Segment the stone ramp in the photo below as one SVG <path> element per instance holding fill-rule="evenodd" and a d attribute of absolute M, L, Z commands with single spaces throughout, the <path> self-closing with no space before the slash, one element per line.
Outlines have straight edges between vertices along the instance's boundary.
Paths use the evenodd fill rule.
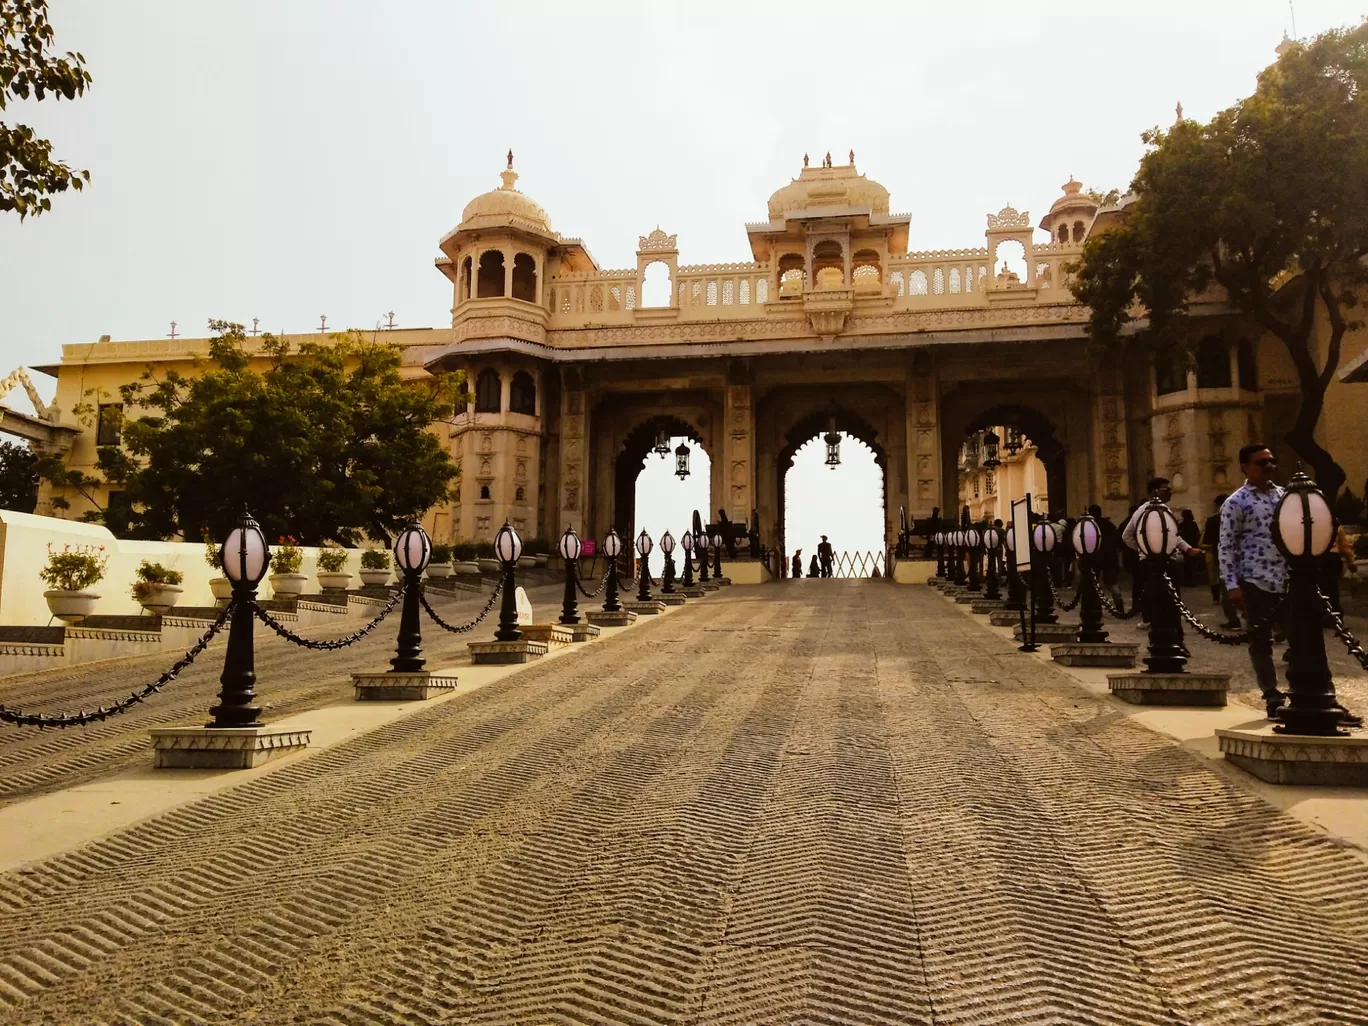
<path fill-rule="evenodd" d="M 0 878 L 0 1021 L 187 1023 L 930 1023 L 1301 1023 L 1361 1019 L 1368 1008 L 1368 870 L 1360 854 L 1286 816 L 1048 665 L 1028 659 L 923 588 L 879 589 L 836 581 L 821 589 L 732 589 L 620 637 L 581 649 L 85 847 Z"/>

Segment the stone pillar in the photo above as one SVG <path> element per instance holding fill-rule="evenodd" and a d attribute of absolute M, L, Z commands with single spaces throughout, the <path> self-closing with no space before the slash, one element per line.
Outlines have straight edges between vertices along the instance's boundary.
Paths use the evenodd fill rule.
<path fill-rule="evenodd" d="M 505 279 L 503 291 L 503 296 L 508 299 L 512 294 L 513 266 L 516 254 L 508 250 L 503 250 Z"/>
<path fill-rule="evenodd" d="M 582 537 L 593 537 L 591 525 L 586 523 L 585 512 L 587 503 L 588 469 L 587 449 L 589 436 L 588 398 L 578 374 L 568 372 L 563 381 L 561 397 L 560 432 L 559 511 L 557 536 L 567 526 L 573 526 Z"/>
<path fill-rule="evenodd" d="M 714 497 L 714 505 L 726 508 L 729 518 L 736 523 L 749 522 L 752 510 L 755 505 L 755 428 L 752 389 L 749 383 L 737 383 L 738 374 L 732 372 L 725 387 L 724 432 L 723 440 L 724 456 L 723 495 Z"/>
<path fill-rule="evenodd" d="M 933 507 L 944 506 L 942 498 L 938 379 L 933 353 L 919 349 L 912 352 L 907 367 L 906 391 L 907 447 L 909 489 L 909 514 L 917 519 L 929 518 Z M 942 516 L 951 515 L 942 509 Z"/>

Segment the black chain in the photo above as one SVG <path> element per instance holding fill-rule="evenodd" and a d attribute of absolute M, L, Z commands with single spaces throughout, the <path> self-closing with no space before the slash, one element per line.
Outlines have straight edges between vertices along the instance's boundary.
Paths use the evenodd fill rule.
<path fill-rule="evenodd" d="M 293 632 L 276 620 L 256 602 L 252 603 L 254 616 L 282 638 L 303 648 L 315 650 L 337 650 L 350 646 L 370 634 L 396 607 L 407 586 L 405 581 L 394 591 L 388 603 L 374 619 L 355 632 L 343 638 L 325 641 L 306 639 Z"/>
<path fill-rule="evenodd" d="M 1344 644 L 1347 651 L 1368 671 L 1368 654 L 1347 627 L 1344 622 L 1342 614 L 1336 611 L 1327 596 L 1318 587 L 1317 592 L 1324 605 L 1334 633 Z"/>
<path fill-rule="evenodd" d="M 1281 596 L 1265 622 L 1258 624 L 1251 624 L 1248 628 L 1229 634 L 1221 632 L 1209 627 L 1190 611 L 1182 601 L 1180 593 L 1167 573 L 1160 573 L 1172 599 L 1186 622 L 1203 637 L 1218 644 L 1233 645 L 1245 644 L 1272 626 L 1286 599 L 1285 595 Z"/>
<path fill-rule="evenodd" d="M 1138 602 L 1134 605 L 1129 613 L 1124 612 L 1112 602 L 1098 578 L 1095 571 L 1085 571 L 1093 589 L 1105 611 L 1113 617 L 1119 620 L 1126 620 L 1133 619 L 1140 612 L 1140 606 Z"/>
<path fill-rule="evenodd" d="M 454 626 L 447 623 L 435 612 L 428 602 L 425 595 L 420 591 L 419 596 L 422 606 L 434 622 L 441 628 L 452 633 L 464 633 L 473 629 L 483 621 L 492 608 L 501 591 L 503 584 L 502 577 L 494 588 L 487 604 L 475 619 L 469 623 L 461 626 Z"/>
<path fill-rule="evenodd" d="M 602 576 L 598 587 L 592 592 L 588 591 L 584 586 L 577 572 L 575 576 L 575 582 L 579 591 L 585 598 L 592 599 L 597 597 L 602 591 L 613 568 L 609 567 Z"/>
<path fill-rule="evenodd" d="M 56 727 L 81 726 L 98 721 L 103 721 L 112 715 L 120 714 L 170 683 L 202 653 L 211 641 L 223 628 L 235 606 L 235 601 L 230 601 L 210 627 L 186 653 L 154 682 L 146 685 L 109 706 L 99 706 L 96 710 L 54 714 L 30 713 L 8 709 L 0 704 L 0 722 L 17 726 Z"/>
<path fill-rule="evenodd" d="M 1054 586 L 1053 578 L 1048 569 L 1045 573 L 1050 594 L 1051 602 L 1064 612 L 1070 612 L 1078 606 L 1083 595 L 1084 583 L 1080 580 L 1079 586 L 1075 595 L 1068 604 L 1061 604 Z"/>

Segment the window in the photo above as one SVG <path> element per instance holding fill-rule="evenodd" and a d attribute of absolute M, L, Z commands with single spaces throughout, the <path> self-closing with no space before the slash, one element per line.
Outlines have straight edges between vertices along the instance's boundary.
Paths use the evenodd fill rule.
<path fill-rule="evenodd" d="M 477 376 L 475 412 L 501 412 L 501 378 L 497 371 L 491 368 L 486 368 Z"/>
<path fill-rule="evenodd" d="M 525 371 L 518 371 L 512 378 L 510 386 L 509 408 L 510 412 L 536 416 L 536 385 L 531 375 Z"/>
<path fill-rule="evenodd" d="M 515 501 L 521 502 L 525 500 L 525 488 L 522 486 L 517 486 L 515 494 Z"/>
<path fill-rule="evenodd" d="M 1239 386 L 1242 390 L 1251 391 L 1258 391 L 1258 381 L 1254 350 L 1250 342 L 1242 339 L 1237 343 L 1237 361 Z"/>
<path fill-rule="evenodd" d="M 524 253 L 517 253 L 514 260 L 512 276 L 512 298 L 532 303 L 536 302 L 537 282 L 537 276 L 535 260 L 531 255 Z"/>
<path fill-rule="evenodd" d="M 1186 365 L 1180 354 L 1170 352 L 1155 355 L 1156 394 L 1162 395 L 1185 391 L 1187 387 Z"/>
<path fill-rule="evenodd" d="M 1228 344 L 1218 337 L 1210 336 L 1199 342 L 1197 353 L 1197 384 L 1199 388 L 1231 388 L 1231 379 L 1230 353 Z"/>
<path fill-rule="evenodd" d="M 485 484 L 480 486 L 480 500 L 488 500 L 491 498 L 489 485 Z"/>
<path fill-rule="evenodd" d="M 1082 221 L 1075 221 L 1073 225 L 1073 242 L 1080 242 L 1083 240 L 1085 232 L 1085 227 Z"/>
<path fill-rule="evenodd" d="M 927 277 L 925 272 L 921 270 L 913 270 L 908 277 L 908 288 L 907 290 L 909 295 L 927 295 Z"/>
<path fill-rule="evenodd" d="M 97 446 L 116 446 L 121 444 L 121 439 L 123 420 L 123 404 L 99 404 L 97 412 Z"/>
<path fill-rule="evenodd" d="M 1061 243 L 1067 243 L 1069 240 L 1069 229 L 1067 224 L 1060 224 L 1058 231 L 1058 241 Z"/>
<path fill-rule="evenodd" d="M 490 250 L 481 254 L 479 261 L 477 292 L 477 298 L 501 297 L 505 295 L 505 273 L 503 252 L 496 250 Z"/>

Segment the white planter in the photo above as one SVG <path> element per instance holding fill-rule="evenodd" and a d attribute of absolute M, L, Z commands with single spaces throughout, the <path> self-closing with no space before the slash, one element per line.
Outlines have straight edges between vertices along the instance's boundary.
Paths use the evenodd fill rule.
<path fill-rule="evenodd" d="M 544 568 L 548 566 L 551 558 L 549 554 L 535 554 L 535 565 L 540 568 Z"/>
<path fill-rule="evenodd" d="M 309 579 L 305 574 L 291 573 L 289 574 L 272 574 L 269 578 L 275 597 L 291 597 L 303 594 L 308 584 Z"/>
<path fill-rule="evenodd" d="M 480 558 L 478 562 L 479 571 L 483 573 L 500 573 L 502 568 L 499 560 L 491 558 Z"/>
<path fill-rule="evenodd" d="M 538 558 L 535 556 L 525 555 L 520 557 L 516 564 L 519 569 L 530 569 L 538 566 Z"/>
<path fill-rule="evenodd" d="M 451 576 L 454 572 L 452 563 L 444 563 L 438 564 L 434 563 L 427 566 L 427 574 L 430 578 L 437 579 L 443 579 Z"/>
<path fill-rule="evenodd" d="M 230 598 L 232 594 L 232 582 L 226 577 L 216 577 L 209 581 L 211 592 L 215 600 L 221 600 Z"/>
<path fill-rule="evenodd" d="M 91 591 L 73 591 L 53 589 L 43 592 L 52 615 L 66 622 L 71 622 L 83 619 L 93 613 L 96 605 L 101 596 Z"/>
<path fill-rule="evenodd" d="M 351 573 L 318 571 L 317 577 L 320 588 L 326 591 L 331 590 L 346 590 L 352 578 Z"/>
<path fill-rule="evenodd" d="M 139 600 L 142 608 L 156 614 L 164 614 L 175 606 L 183 592 L 183 588 L 179 586 L 162 584 L 149 587 L 146 597 Z"/>
<path fill-rule="evenodd" d="M 390 570 L 386 569 L 360 569 L 360 576 L 365 586 L 382 586 L 388 584 L 390 577 Z"/>
<path fill-rule="evenodd" d="M 453 571 L 457 575 L 476 575 L 480 573 L 480 566 L 478 562 L 473 559 L 468 561 L 457 561 L 452 564 Z"/>

